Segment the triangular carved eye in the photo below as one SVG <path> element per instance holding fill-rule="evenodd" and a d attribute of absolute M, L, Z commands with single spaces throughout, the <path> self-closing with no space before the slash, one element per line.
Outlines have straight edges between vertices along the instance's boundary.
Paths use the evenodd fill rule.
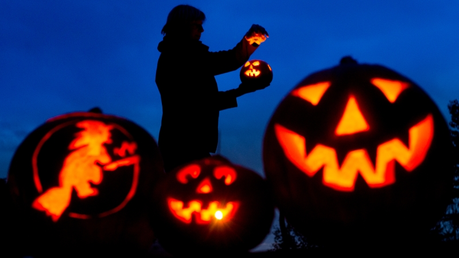
<path fill-rule="evenodd" d="M 292 92 L 292 95 L 295 96 L 299 97 L 309 102 L 313 105 L 316 106 L 319 102 L 324 94 L 331 84 L 329 81 L 325 81 L 327 82 L 322 82 L 314 84 L 303 86 L 297 89 Z"/>
<path fill-rule="evenodd" d="M 372 84 L 379 88 L 389 101 L 390 103 L 394 103 L 400 94 L 402 92 L 407 88 L 409 87 L 409 83 L 395 80 L 391 80 L 379 78 L 374 78 L 370 80 Z"/>
<path fill-rule="evenodd" d="M 349 99 L 342 117 L 335 131 L 335 135 L 347 135 L 369 130 L 370 128 L 359 108 L 355 97 L 351 95 Z"/>

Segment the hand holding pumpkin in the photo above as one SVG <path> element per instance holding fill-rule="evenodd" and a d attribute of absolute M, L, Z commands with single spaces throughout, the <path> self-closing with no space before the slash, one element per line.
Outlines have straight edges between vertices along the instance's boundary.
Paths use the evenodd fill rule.
<path fill-rule="evenodd" d="M 239 96 L 258 90 L 263 89 L 270 85 L 273 78 L 273 73 L 270 65 L 265 62 L 261 60 L 251 60 L 246 62 L 240 71 L 240 78 L 242 82 L 236 90 Z"/>
<path fill-rule="evenodd" d="M 253 83 L 249 83 L 245 82 L 247 83 L 241 83 L 237 89 L 238 93 L 239 96 L 259 90 L 263 89 L 269 86 L 270 84 Z"/>
<path fill-rule="evenodd" d="M 269 36 L 269 35 L 265 29 L 261 26 L 257 24 L 253 24 L 251 28 L 249 30 L 245 35 L 245 39 L 249 42 L 250 45 L 257 47 L 266 40 Z"/>

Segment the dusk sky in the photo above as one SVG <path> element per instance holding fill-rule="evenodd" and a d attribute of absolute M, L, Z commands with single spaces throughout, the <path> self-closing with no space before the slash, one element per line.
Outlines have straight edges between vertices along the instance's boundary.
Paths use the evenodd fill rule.
<path fill-rule="evenodd" d="M 392 69 L 413 80 L 428 93 L 449 121 L 447 105 L 450 100 L 459 99 L 459 2 L 448 0 L 425 1 L 407 0 L 288 1 L 235 0 L 227 1 L 201 0 L 192 1 L 124 0 L 47 0 L 43 1 L 25 0 L 0 0 L 0 7 L 0 177 L 6 177 L 10 161 L 16 148 L 27 135 L 49 118 L 69 112 L 82 111 L 98 106 L 106 113 L 128 118 L 144 128 L 157 140 L 162 114 L 160 98 L 155 82 L 156 65 L 159 55 L 157 46 L 163 37 L 160 32 L 170 10 L 178 4 L 189 4 L 202 10 L 207 15 L 201 40 L 214 51 L 231 49 L 239 42 L 252 24 L 259 24 L 266 28 L 270 36 L 250 58 L 267 61 L 273 69 L 274 79 L 269 88 L 239 97 L 237 108 L 222 111 L 220 117 L 220 153 L 234 162 L 263 174 L 262 155 L 262 140 L 266 126 L 275 108 L 283 98 L 298 82 L 311 73 L 337 65 L 342 56 L 351 55 L 360 63 L 379 64 Z M 220 90 L 236 88 L 240 84 L 239 70 L 216 77 Z"/>

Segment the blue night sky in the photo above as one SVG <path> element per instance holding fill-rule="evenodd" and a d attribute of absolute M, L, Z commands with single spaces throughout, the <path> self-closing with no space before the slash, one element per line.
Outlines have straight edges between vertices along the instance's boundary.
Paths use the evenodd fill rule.
<path fill-rule="evenodd" d="M 98 105 L 106 113 L 128 118 L 146 129 L 156 140 L 160 129 L 161 107 L 160 96 L 155 84 L 155 72 L 159 53 L 156 48 L 162 37 L 160 32 L 170 10 L 178 4 L 190 4 L 202 10 L 207 16 L 201 40 L 213 51 L 232 49 L 253 24 L 260 24 L 269 32 L 270 38 L 252 55 L 251 59 L 263 59 L 273 67 L 274 79 L 269 88 L 239 97 L 238 108 L 222 111 L 220 118 L 220 153 L 232 161 L 263 174 L 261 151 L 264 132 L 271 115 L 282 98 L 300 81 L 310 73 L 337 65 L 341 56 L 350 55 L 361 63 L 381 64 L 409 77 L 426 91 L 443 112 L 446 120 L 450 119 L 447 109 L 448 101 L 459 98 L 459 53 L 457 45 L 459 41 L 459 2 L 448 0 L 424 1 L 407 0 L 347 1 L 283 1 L 239 0 L 223 1 L 203 0 L 189 1 L 119 0 L 115 1 L 103 0 L 48 0 L 44 1 L 22 0 L 0 0 L 0 7 L 0 177 L 6 177 L 10 161 L 16 148 L 27 135 L 47 119 L 64 113 L 87 110 Z M 220 90 L 229 90 L 240 85 L 239 71 L 216 76 Z"/>

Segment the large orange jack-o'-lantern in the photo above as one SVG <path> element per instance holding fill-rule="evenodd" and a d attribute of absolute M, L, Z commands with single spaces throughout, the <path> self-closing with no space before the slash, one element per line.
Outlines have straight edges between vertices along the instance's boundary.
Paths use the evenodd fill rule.
<path fill-rule="evenodd" d="M 380 245 L 418 239 L 425 235 L 443 213 L 450 179 L 447 154 L 449 145 L 447 124 L 434 103 L 418 86 L 407 78 L 383 66 L 360 64 L 349 62 L 308 76 L 295 87 L 280 103 L 270 121 L 265 134 L 263 152 L 265 172 L 276 195 L 277 203 L 291 224 L 312 239 L 335 244 L 346 243 Z M 391 238 L 385 238 L 390 232 Z"/>
<path fill-rule="evenodd" d="M 148 224 L 149 199 L 152 191 L 151 186 L 163 173 L 163 165 L 154 139 L 144 130 L 135 124 L 125 119 L 109 115 L 82 112 L 63 115 L 49 120 L 30 134 L 17 149 L 10 166 L 8 178 L 16 205 L 34 222 L 29 232 L 35 239 L 30 239 L 39 251 L 48 253 L 65 248 L 84 250 L 96 247 L 100 249 L 125 249 L 138 248 L 147 250 L 153 239 L 153 234 Z"/>
<path fill-rule="evenodd" d="M 160 242 L 171 254 L 207 253 L 233 253 L 247 251 L 260 243 L 269 232 L 273 217 L 274 208 L 265 181 L 254 172 L 245 168 L 232 164 L 221 157 L 215 156 L 185 165 L 168 174 L 166 179 L 160 183 L 155 194 L 160 212 L 159 218 L 154 218 L 154 228 Z"/>
<path fill-rule="evenodd" d="M 242 83 L 255 84 L 263 85 L 265 86 L 270 84 L 273 78 L 273 73 L 270 65 L 265 62 L 261 60 L 251 60 L 246 62 L 240 71 L 240 78 Z"/>

